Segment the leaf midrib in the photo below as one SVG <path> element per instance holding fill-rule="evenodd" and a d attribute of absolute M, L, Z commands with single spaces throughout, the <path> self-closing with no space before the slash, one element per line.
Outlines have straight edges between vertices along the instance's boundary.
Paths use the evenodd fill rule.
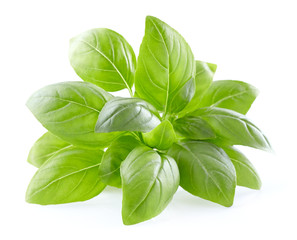
<path fill-rule="evenodd" d="M 131 212 L 128 216 L 127 219 L 129 219 L 134 212 L 142 205 L 152 191 L 155 185 L 160 173 L 162 168 L 163 168 L 164 163 L 161 157 L 159 156 L 161 160 L 161 163 L 159 167 L 158 172 L 156 176 L 156 177 L 153 182 L 149 188 L 149 189 L 146 195 L 145 196 L 140 202 Z"/>
<path fill-rule="evenodd" d="M 71 100 L 67 100 L 59 97 L 51 96 L 33 96 L 33 98 L 50 98 L 57 99 L 61 101 L 67 102 L 81 106 L 88 108 L 99 113 L 101 112 L 99 110 L 92 107 L 88 105 L 82 104 Z"/>
<path fill-rule="evenodd" d="M 82 42 L 86 44 L 97 52 L 101 55 L 111 64 L 118 74 L 124 83 L 125 85 L 129 90 L 130 91 L 131 89 L 126 80 L 118 69 L 112 61 L 102 52 L 96 47 L 95 47 L 89 43 L 83 40 L 81 40 Z"/>
<path fill-rule="evenodd" d="M 193 158 L 197 160 L 204 171 L 209 178 L 210 178 L 220 191 L 224 197 L 227 201 L 231 201 L 230 200 L 225 194 L 222 190 L 221 188 L 208 172 L 204 165 L 196 155 L 192 153 L 192 152 L 189 148 L 184 146 L 180 144 L 178 145 L 181 146 L 183 148 L 193 156 Z"/>
<path fill-rule="evenodd" d="M 55 183 L 63 179 L 73 175 L 79 173 L 83 171 L 87 171 L 87 170 L 98 166 L 102 163 L 100 163 L 90 166 L 87 167 L 79 170 L 77 171 L 75 171 L 60 177 L 52 181 L 45 186 L 38 190 L 39 191 L 34 192 L 34 194 L 30 195 L 30 199 L 31 198 L 37 194 L 50 186 Z"/>
<path fill-rule="evenodd" d="M 250 171 L 254 176 L 255 178 L 259 179 L 259 178 L 254 169 L 249 165 L 239 160 L 235 159 L 231 157 L 230 156 L 230 160 L 235 162 L 250 170 Z"/>
<path fill-rule="evenodd" d="M 223 98 L 216 102 L 214 100 L 212 104 L 210 107 L 215 107 L 221 103 L 231 98 L 239 96 L 244 94 L 250 91 L 251 90 L 247 90 L 231 95 L 229 95 Z"/>
<path fill-rule="evenodd" d="M 165 105 L 164 112 L 164 116 L 166 116 L 168 105 L 169 92 L 170 82 L 170 64 L 169 51 L 166 43 L 164 38 L 159 29 L 156 25 L 154 21 L 151 19 L 150 19 L 153 24 L 161 37 L 163 42 L 166 49 L 168 61 L 168 71 L 167 84 Z"/>

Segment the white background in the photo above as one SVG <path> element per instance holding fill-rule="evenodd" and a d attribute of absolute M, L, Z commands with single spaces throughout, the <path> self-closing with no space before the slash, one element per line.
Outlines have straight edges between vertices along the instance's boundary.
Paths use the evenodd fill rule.
<path fill-rule="evenodd" d="M 0 48 L 0 96 L 1 100 L 0 135 L 1 142 L 0 193 L 0 218 L 5 221 L 1 222 L 0 239 L 146 239 L 173 239 L 297 239 L 296 228 L 296 189 L 297 148 L 296 113 L 297 27 L 296 1 L 281 0 L 277 1 L 239 1 L 186 1 L 164 1 L 160 0 L 140 1 L 86 1 L 35 1 L 1 1 L 0 6 L 1 41 Z M 46 85 L 62 81 L 79 80 L 68 62 L 68 42 L 70 38 L 90 28 L 103 27 L 110 28 L 122 34 L 133 47 L 137 55 L 144 32 L 144 22 L 146 14 L 158 17 L 179 31 L 191 46 L 196 59 L 216 63 L 218 67 L 215 80 L 228 79 L 242 80 L 254 85 L 260 90 L 260 94 L 247 116 L 259 126 L 271 141 L 276 154 L 267 153 L 252 149 L 242 148 L 258 170 L 264 186 L 258 191 L 238 187 L 234 204 L 230 209 L 194 197 L 180 189 L 164 212 L 152 220 L 133 226 L 124 226 L 121 221 L 121 190 L 108 188 L 99 196 L 86 202 L 53 206 L 43 206 L 28 204 L 24 201 L 26 188 L 36 169 L 25 161 L 32 143 L 45 131 L 25 106 L 26 100 L 33 92 Z"/>

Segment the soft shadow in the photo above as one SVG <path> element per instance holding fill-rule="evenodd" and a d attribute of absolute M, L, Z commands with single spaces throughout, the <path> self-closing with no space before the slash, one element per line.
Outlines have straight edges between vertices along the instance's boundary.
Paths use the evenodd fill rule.
<path fill-rule="evenodd" d="M 176 193 L 173 198 L 171 205 L 175 205 L 175 207 L 180 207 L 189 206 L 193 207 L 197 209 L 202 208 L 220 208 L 220 205 L 217 204 L 203 199 L 193 195 L 180 188 Z"/>

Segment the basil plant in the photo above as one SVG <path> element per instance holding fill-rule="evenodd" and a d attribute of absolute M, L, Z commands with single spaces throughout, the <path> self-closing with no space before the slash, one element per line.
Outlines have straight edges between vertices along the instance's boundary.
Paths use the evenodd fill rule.
<path fill-rule="evenodd" d="M 63 82 L 47 86 L 34 93 L 28 100 L 26 105 L 38 120 L 48 131 L 35 142 L 29 153 L 28 162 L 39 168 L 29 184 L 26 194 L 26 202 L 44 205 L 68 203 L 88 200 L 100 194 L 107 185 L 122 189 L 122 222 L 127 225 L 135 224 L 153 218 L 162 212 L 170 202 L 179 186 L 193 195 L 228 207 L 233 204 L 236 185 L 257 189 L 261 188 L 261 181 L 253 165 L 234 145 L 242 145 L 264 150 L 271 150 L 269 142 L 260 130 L 245 116 L 258 94 L 257 88 L 241 81 L 228 80 L 212 81 L 217 65 L 195 59 L 190 47 L 178 32 L 162 21 L 149 15 L 145 23 L 145 33 L 140 48 L 137 60 L 131 46 L 121 35 L 109 29 L 103 28 L 89 30 L 75 37 L 70 40 L 69 57 L 71 65 L 77 74 L 83 81 Z M 117 97 L 109 93 L 127 89 L 131 97 Z"/>

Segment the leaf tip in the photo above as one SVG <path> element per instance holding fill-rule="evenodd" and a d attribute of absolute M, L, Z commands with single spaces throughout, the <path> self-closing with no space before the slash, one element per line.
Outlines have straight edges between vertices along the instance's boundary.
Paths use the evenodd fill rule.
<path fill-rule="evenodd" d="M 30 192 L 29 191 L 29 187 L 26 192 L 25 199 L 26 202 L 29 203 L 34 203 L 32 200 Z"/>
<path fill-rule="evenodd" d="M 215 73 L 217 69 L 217 65 L 212 63 L 207 63 L 208 66 L 210 70 L 214 73 Z"/>
<path fill-rule="evenodd" d="M 150 15 L 147 15 L 145 20 L 148 21 L 150 21 L 156 19 L 156 18 Z"/>
<path fill-rule="evenodd" d="M 127 226 L 136 224 L 140 222 L 142 221 L 137 221 L 135 217 L 133 219 L 133 215 L 129 214 L 127 214 L 127 212 L 122 209 L 122 220 L 123 224 Z"/>
<path fill-rule="evenodd" d="M 222 206 L 227 207 L 231 207 L 233 204 L 233 199 L 232 202 L 221 203 Z"/>
<path fill-rule="evenodd" d="M 225 207 L 229 207 L 233 206 L 234 200 L 234 193 L 232 197 L 231 195 L 230 198 L 225 198 L 220 201 L 216 202 L 219 204 Z M 235 191 L 234 192 L 235 194 Z"/>

